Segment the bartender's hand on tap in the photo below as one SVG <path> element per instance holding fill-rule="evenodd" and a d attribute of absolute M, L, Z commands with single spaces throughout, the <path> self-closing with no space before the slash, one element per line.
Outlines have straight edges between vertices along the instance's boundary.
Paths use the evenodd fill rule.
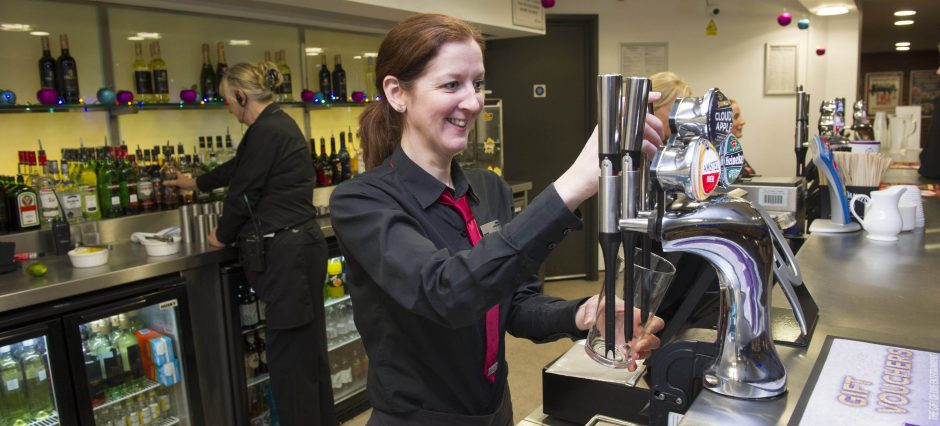
<path fill-rule="evenodd" d="M 213 228 L 210 232 L 207 237 L 207 241 L 211 246 L 221 248 L 226 247 L 226 245 L 222 243 L 217 239 L 216 232 L 217 228 Z"/>
<path fill-rule="evenodd" d="M 636 360 L 645 359 L 651 355 L 652 350 L 659 348 L 661 342 L 655 334 L 661 330 L 665 324 L 661 317 L 653 316 L 649 321 L 649 327 L 645 330 L 641 320 L 641 310 L 633 308 L 633 318 L 634 336 L 644 336 L 639 339 L 635 338 L 629 345 L 635 354 L 634 358 L 627 367 L 629 371 L 636 371 Z M 589 330 L 594 326 L 599 308 L 599 295 L 594 295 L 579 307 L 576 316 L 576 326 L 581 330 Z M 616 308 L 618 324 L 622 324 L 625 307 L 624 302 L 617 297 Z M 623 338 L 622 327 L 618 327 L 618 344 L 623 344 Z"/>
<path fill-rule="evenodd" d="M 600 172 L 598 161 L 598 130 L 596 126 L 594 131 L 582 149 L 578 157 L 565 173 L 554 182 L 556 190 L 568 208 L 573 211 L 585 200 L 597 193 L 598 189 L 598 179 Z M 663 132 L 663 124 L 654 114 L 647 114 L 644 129 L 643 151 L 649 159 L 653 157 L 658 147 L 663 145 L 664 141 Z M 660 92 L 649 92 L 649 104 L 653 103 L 661 97 Z"/>
<path fill-rule="evenodd" d="M 176 179 L 166 180 L 162 182 L 163 185 L 179 187 L 179 188 L 189 190 L 193 190 L 197 189 L 196 183 L 195 179 L 185 176 L 181 176 Z"/>

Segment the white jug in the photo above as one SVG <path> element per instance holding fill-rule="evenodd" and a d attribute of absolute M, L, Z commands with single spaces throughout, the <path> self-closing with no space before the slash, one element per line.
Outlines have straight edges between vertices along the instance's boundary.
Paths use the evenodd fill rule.
<path fill-rule="evenodd" d="M 881 142 L 881 150 L 886 153 L 891 152 L 891 142 L 890 135 L 888 131 L 887 118 L 886 112 L 882 112 L 875 113 L 875 118 L 873 128 L 874 140 Z"/>
<path fill-rule="evenodd" d="M 897 152 L 904 154 L 909 150 L 919 150 L 920 141 L 909 142 L 908 139 L 916 132 L 917 128 L 918 120 L 913 119 L 910 115 L 892 115 L 889 128 L 891 136 L 891 140 L 892 152 Z"/>
<path fill-rule="evenodd" d="M 860 222 L 867 233 L 867 238 L 877 241 L 896 241 L 898 233 L 902 230 L 902 218 L 899 208 L 900 197 L 908 188 L 901 186 L 894 186 L 883 190 L 871 192 L 871 196 L 860 194 L 855 195 L 851 198 L 849 212 Z M 857 200 L 861 200 L 866 204 L 864 220 L 855 213 L 854 206 Z"/>

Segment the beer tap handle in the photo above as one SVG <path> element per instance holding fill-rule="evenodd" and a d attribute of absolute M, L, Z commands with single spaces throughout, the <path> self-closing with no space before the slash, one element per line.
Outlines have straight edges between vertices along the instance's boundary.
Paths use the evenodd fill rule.
<path fill-rule="evenodd" d="M 649 206 L 647 190 L 649 179 L 646 175 L 648 171 L 642 151 L 643 139 L 651 81 L 643 77 L 631 77 L 626 80 L 623 113 L 624 133 L 622 143 L 624 169 L 622 174 L 624 218 L 636 218 L 639 210 L 648 210 Z M 633 289 L 636 242 L 641 238 L 640 264 L 647 268 L 650 262 L 649 251 L 650 245 L 648 233 L 639 234 L 633 231 L 622 231 L 621 239 L 624 243 L 624 283 L 623 298 L 625 306 L 624 315 L 624 338 L 629 343 L 633 337 L 633 325 L 634 292 L 639 292 L 641 316 L 640 321 L 645 321 L 648 314 L 648 306 L 644 303 L 646 299 L 643 286 Z M 633 208 L 626 208 L 629 204 Z"/>
<path fill-rule="evenodd" d="M 598 149 L 600 173 L 598 189 L 599 240 L 605 264 L 605 275 L 603 297 L 605 358 L 616 359 L 616 301 L 617 256 L 621 243 L 621 235 L 619 231 L 619 221 L 621 213 L 620 182 L 620 175 L 622 152 L 621 148 L 623 133 L 622 123 L 623 105 L 622 99 L 623 77 L 618 74 L 598 75 L 597 81 L 598 101 L 598 125 L 599 129 L 598 140 L 599 145 Z"/>
<path fill-rule="evenodd" d="M 755 203 L 754 208 L 758 210 L 771 232 L 774 252 L 774 274 L 780 284 L 785 296 L 790 304 L 795 318 L 803 335 L 809 336 L 807 319 L 794 288 L 803 285 L 802 275 L 798 264 L 792 251 L 774 220 L 761 205 Z"/>

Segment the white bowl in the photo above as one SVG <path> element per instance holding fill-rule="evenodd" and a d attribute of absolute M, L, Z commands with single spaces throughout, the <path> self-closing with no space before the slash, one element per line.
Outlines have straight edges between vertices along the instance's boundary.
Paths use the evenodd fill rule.
<path fill-rule="evenodd" d="M 180 241 L 179 237 L 171 237 L 169 242 L 165 242 L 153 239 L 144 239 L 141 243 L 145 248 L 148 256 L 164 256 L 178 253 L 180 249 Z"/>
<path fill-rule="evenodd" d="M 78 247 L 69 251 L 68 255 L 74 268 L 88 268 L 103 265 L 108 262 L 109 254 L 109 250 L 105 249 L 84 247 Z"/>

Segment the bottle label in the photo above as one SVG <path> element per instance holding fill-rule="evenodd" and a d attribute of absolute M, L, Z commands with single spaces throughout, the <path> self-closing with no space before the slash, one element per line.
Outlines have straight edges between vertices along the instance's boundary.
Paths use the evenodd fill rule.
<path fill-rule="evenodd" d="M 134 76 L 136 92 L 139 94 L 153 94 L 153 87 L 152 74 L 148 71 L 134 71 Z"/>
<path fill-rule="evenodd" d="M 154 93 L 159 94 L 169 94 L 168 75 L 167 70 L 153 70 Z"/>
<path fill-rule="evenodd" d="M 246 360 L 248 367 L 252 369 L 253 370 L 258 368 L 260 364 L 260 359 L 259 355 L 255 352 L 248 354 Z"/>
<path fill-rule="evenodd" d="M 241 322 L 243 326 L 255 326 L 258 322 L 258 314 L 257 307 L 256 303 L 251 303 L 249 304 L 244 304 L 240 305 L 240 310 Z"/>
<path fill-rule="evenodd" d="M 281 93 L 286 94 L 292 94 L 291 76 L 292 75 L 288 73 L 284 73 L 283 75 L 282 73 L 283 81 L 282 85 L 280 89 Z"/>
<path fill-rule="evenodd" d="M 91 213 L 96 212 L 98 209 L 97 202 L 97 198 L 96 194 L 92 193 L 87 193 L 88 191 L 86 188 L 86 193 L 84 196 L 84 211 Z"/>
<path fill-rule="evenodd" d="M 51 61 L 46 61 L 41 64 L 40 73 L 41 87 L 46 88 L 55 88 L 56 84 L 55 71 L 55 66 L 54 62 L 50 60 Z"/>
<path fill-rule="evenodd" d="M 138 204 L 139 201 L 136 193 L 131 193 L 129 196 L 129 201 L 132 206 Z"/>
<path fill-rule="evenodd" d="M 112 195 L 111 198 L 111 202 L 112 206 L 120 206 L 120 197 L 117 195 Z"/>
<path fill-rule="evenodd" d="M 36 204 L 35 194 L 31 193 L 24 193 L 17 196 L 17 204 L 20 216 L 20 226 L 22 227 L 35 226 L 39 224 L 38 208 Z"/>
<path fill-rule="evenodd" d="M 43 369 L 42 369 L 37 372 L 37 380 L 40 382 L 45 381 L 47 378 L 46 371 Z"/>
<path fill-rule="evenodd" d="M 81 209 L 81 199 L 79 195 L 75 194 L 66 194 L 62 196 L 62 201 L 65 209 Z"/>
<path fill-rule="evenodd" d="M 44 209 L 53 209 L 57 210 L 59 208 L 59 204 L 57 199 L 52 189 L 48 187 L 40 189 L 40 201 Z"/>
<path fill-rule="evenodd" d="M 19 380 L 17 379 L 10 379 L 12 380 L 7 380 L 5 383 L 6 390 L 9 392 L 9 391 L 13 391 L 19 389 Z"/>
<path fill-rule="evenodd" d="M 141 200 L 148 200 L 152 198 L 153 194 L 153 182 L 149 181 L 142 181 L 144 180 L 138 182 L 137 189 L 137 194 Z"/>

